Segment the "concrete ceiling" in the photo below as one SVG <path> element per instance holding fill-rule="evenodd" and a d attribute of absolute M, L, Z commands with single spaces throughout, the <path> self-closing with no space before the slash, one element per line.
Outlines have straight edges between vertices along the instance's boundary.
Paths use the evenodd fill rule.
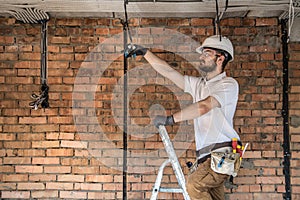
<path fill-rule="evenodd" d="M 0 0 L 0 16 L 5 17 L 14 16 L 18 19 L 16 15 L 21 13 L 25 10 L 28 9 L 41 11 L 51 18 L 52 17 L 103 17 L 124 18 L 124 0 Z M 189 17 L 202 17 L 215 18 L 216 14 L 216 0 L 128 0 L 127 8 L 128 18 L 133 17 L 180 17 L 184 18 Z M 292 30 L 298 41 L 300 37 L 298 28 L 300 24 L 300 0 L 228 0 L 228 6 L 226 12 L 223 12 L 222 19 L 230 17 L 277 17 L 281 19 L 294 18 L 295 18 L 294 23 L 298 30 Z M 218 0 L 219 8 L 219 14 L 225 10 L 226 0 Z M 295 13 L 290 13 L 292 7 Z"/>
<path fill-rule="evenodd" d="M 124 14 L 124 0 L 0 0 L 0 16 L 6 16 L 10 15 L 10 11 L 12 11 L 28 7 L 32 7 L 43 10 L 51 16 L 58 17 L 122 17 Z M 215 17 L 216 9 L 216 4 L 215 0 L 129 0 L 127 7 L 129 17 L 211 17 Z M 291 0 L 228 0 L 228 7 L 223 17 L 279 17 L 288 13 Z M 300 10 L 300 0 L 292 0 L 296 13 Z M 219 10 L 224 11 L 226 0 L 219 0 Z"/>

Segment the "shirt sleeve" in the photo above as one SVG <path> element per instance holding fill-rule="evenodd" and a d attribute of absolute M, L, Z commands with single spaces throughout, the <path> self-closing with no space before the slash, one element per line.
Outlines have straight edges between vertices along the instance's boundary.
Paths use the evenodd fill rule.
<path fill-rule="evenodd" d="M 185 75 L 184 78 L 185 83 L 184 86 L 184 92 L 189 93 L 194 99 L 197 91 L 198 90 L 199 90 L 198 84 L 200 79 L 196 77 L 190 76 Z"/>
<path fill-rule="evenodd" d="M 192 90 L 191 86 L 190 77 L 185 75 L 184 78 L 184 92 L 191 94 L 192 94 Z"/>
<path fill-rule="evenodd" d="M 230 104 L 236 104 L 238 99 L 239 87 L 237 81 L 232 78 L 227 78 L 209 95 L 213 97 L 220 103 L 221 107 L 223 107 Z"/>

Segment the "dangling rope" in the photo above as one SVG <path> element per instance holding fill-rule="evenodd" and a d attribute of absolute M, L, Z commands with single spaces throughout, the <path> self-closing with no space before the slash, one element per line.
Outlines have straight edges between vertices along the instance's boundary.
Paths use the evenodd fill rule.
<path fill-rule="evenodd" d="M 215 25 L 215 29 L 216 35 L 219 35 L 220 37 L 220 42 L 222 38 L 220 23 L 220 21 L 223 16 L 223 15 L 226 11 L 228 7 L 228 0 L 226 0 L 225 7 L 224 11 L 219 14 L 219 7 L 218 0 L 216 0 L 216 12 Z"/>

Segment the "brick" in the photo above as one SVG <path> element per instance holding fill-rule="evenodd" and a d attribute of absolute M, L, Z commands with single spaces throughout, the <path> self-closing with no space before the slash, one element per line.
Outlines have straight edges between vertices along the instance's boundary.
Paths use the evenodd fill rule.
<path fill-rule="evenodd" d="M 88 160 L 85 158 L 62 158 L 61 160 L 61 164 L 64 165 L 82 165 L 80 166 L 88 165 Z"/>
<path fill-rule="evenodd" d="M 12 36 L 0 36 L 0 43 L 8 45 L 6 44 L 13 44 L 14 42 L 14 37 Z"/>
<path fill-rule="evenodd" d="M 194 26 L 211 26 L 213 24 L 213 20 L 212 19 L 200 18 L 192 18 L 191 21 L 191 25 Z"/>
<path fill-rule="evenodd" d="M 102 188 L 102 184 L 98 183 L 75 183 L 74 189 L 77 190 L 89 191 L 88 190 L 96 191 L 98 190 L 100 191 L 104 190 Z"/>
<path fill-rule="evenodd" d="M 50 54 L 48 57 L 49 60 L 52 61 L 67 61 L 71 60 L 70 61 L 74 60 L 74 56 L 73 54 L 63 53 L 65 54 L 59 53 L 60 54 L 56 53 L 52 53 L 54 54 Z"/>
<path fill-rule="evenodd" d="M 43 157 L 33 157 L 32 160 L 32 164 L 47 165 L 59 164 L 60 162 L 59 163 L 59 158 L 55 158 L 49 157 L 51 158 Z"/>
<path fill-rule="evenodd" d="M 46 117 L 20 117 L 19 119 L 19 123 L 24 124 L 45 124 L 47 121 Z"/>
<path fill-rule="evenodd" d="M 73 167 L 72 168 L 72 173 L 77 174 L 99 174 L 99 167 L 94 166 L 92 167 L 87 167 L 75 166 Z"/>
<path fill-rule="evenodd" d="M 71 171 L 71 167 L 69 166 L 44 166 L 44 172 L 49 174 L 53 173 L 54 174 L 61 174 L 59 173 L 63 174 L 70 173 Z"/>
<path fill-rule="evenodd" d="M 113 176 L 111 175 L 87 175 L 86 178 L 86 182 L 95 182 L 104 183 L 108 183 L 113 181 Z"/>
<path fill-rule="evenodd" d="M 103 191 L 101 192 L 88 192 L 88 199 L 102 199 L 100 200 L 107 199 L 116 199 L 115 194 L 116 193 L 107 192 L 103 192 Z"/>
<path fill-rule="evenodd" d="M 20 69 L 30 69 L 34 68 L 39 69 L 40 67 L 40 62 L 38 61 L 18 61 L 20 62 L 16 62 L 14 65 L 15 68 Z"/>
<path fill-rule="evenodd" d="M 24 142 L 10 141 L 6 141 L 4 142 L 3 143 L 5 148 L 9 149 L 12 148 L 10 149 L 15 149 L 30 148 L 31 147 L 31 143 L 29 142 Z"/>
<path fill-rule="evenodd" d="M 19 149 L 18 152 L 18 156 L 25 157 L 34 157 L 45 156 L 45 150 L 37 149 Z M 33 164 L 35 164 L 34 162 Z"/>
<path fill-rule="evenodd" d="M 30 157 L 4 157 L 3 160 L 3 164 L 30 164 L 31 162 L 31 161 Z"/>
<path fill-rule="evenodd" d="M 0 166 L 0 171 L 3 173 L 14 172 L 14 167 L 10 166 Z"/>
<path fill-rule="evenodd" d="M 48 182 L 50 183 L 46 183 L 46 189 L 49 190 L 72 190 L 73 188 L 73 183 L 64 183 L 52 182 Z"/>
<path fill-rule="evenodd" d="M 82 175 L 58 175 L 57 178 L 58 181 L 61 182 L 84 182 L 84 176 Z"/>
<path fill-rule="evenodd" d="M 108 184 L 103 184 L 103 190 L 117 190 L 121 191 L 123 187 L 123 185 L 121 184 L 115 184 L 117 183 L 111 184 L 112 183 Z"/>
<path fill-rule="evenodd" d="M 67 191 L 60 191 L 59 194 L 60 198 L 64 198 L 68 199 L 72 198 L 73 199 L 86 199 L 87 197 L 87 192 L 83 192 Z"/>
<path fill-rule="evenodd" d="M 59 141 L 33 141 L 32 143 L 32 147 L 35 148 L 52 148 L 59 147 L 60 143 L 59 145 Z"/>
<path fill-rule="evenodd" d="M 25 166 L 16 166 L 15 169 L 16 167 L 16 172 L 19 173 L 42 173 L 43 171 L 43 167 L 41 166 L 29 166 L 23 165 Z"/>
<path fill-rule="evenodd" d="M 70 37 L 63 37 L 55 36 L 53 37 L 49 37 L 49 41 L 50 45 L 51 43 L 56 44 L 70 44 Z"/>
<path fill-rule="evenodd" d="M 12 134 L 10 133 L 11 134 L 7 133 L 9 134 L 1 133 L 0 132 L 1 139 L 0 140 L 15 140 L 16 138 L 16 134 Z"/>
<path fill-rule="evenodd" d="M 17 189 L 20 190 L 41 190 L 45 189 L 45 187 L 43 183 L 18 183 L 17 185 Z"/>
<path fill-rule="evenodd" d="M 11 190 L 16 190 L 16 183 L 0 183 L 0 190 L 3 191 L 8 190 L 13 191 Z"/>
<path fill-rule="evenodd" d="M 15 117 L 0 117 L 0 124 L 16 124 L 17 120 L 17 118 Z"/>
<path fill-rule="evenodd" d="M 73 156 L 73 149 L 66 149 L 60 148 L 62 149 L 47 149 L 46 152 L 47 156 L 60 156 L 64 157 L 69 156 Z"/>
<path fill-rule="evenodd" d="M 67 141 L 63 140 L 62 142 L 61 140 L 61 147 L 65 147 L 76 148 L 87 148 L 87 144 L 88 144 L 87 142 L 77 141 Z"/>
<path fill-rule="evenodd" d="M 56 21 L 56 25 L 59 26 L 81 26 L 83 23 L 83 19 L 79 18 L 75 18 L 71 19 L 73 18 L 68 19 L 70 18 L 67 18 L 63 19 L 57 19 Z"/>
<path fill-rule="evenodd" d="M 256 182 L 255 177 L 235 177 L 234 183 L 241 184 L 255 184 Z"/>
<path fill-rule="evenodd" d="M 167 25 L 170 26 L 188 26 L 190 25 L 190 21 L 189 19 L 173 18 L 168 18 L 167 21 Z"/>
<path fill-rule="evenodd" d="M 278 193 L 254 193 L 253 196 L 254 198 L 252 199 L 258 200 L 273 199 L 280 199 L 282 198 L 282 194 Z"/>
<path fill-rule="evenodd" d="M 278 19 L 276 18 L 257 18 L 256 21 L 256 26 L 270 26 L 274 25 L 272 26 L 277 26 L 278 24 Z"/>
<path fill-rule="evenodd" d="M 36 133 L 32 134 L 26 133 L 18 133 L 17 138 L 19 140 L 26 140 L 24 141 L 31 140 L 29 141 L 43 140 L 45 136 L 44 137 L 44 133 Z"/>
<path fill-rule="evenodd" d="M 59 139 L 64 140 L 73 140 L 74 138 L 74 133 L 67 133 L 61 132 L 59 135 Z"/>
<path fill-rule="evenodd" d="M 11 198 L 15 199 L 13 198 L 25 199 L 29 199 L 30 197 L 30 192 L 28 191 L 2 191 L 1 194 L 2 194 L 1 197 L 3 198 L 5 198 L 9 199 Z"/>
<path fill-rule="evenodd" d="M 276 177 L 272 176 L 274 177 L 256 177 L 256 183 L 261 184 L 283 184 L 284 182 L 284 177 Z"/>
<path fill-rule="evenodd" d="M 23 182 L 28 181 L 28 175 L 26 174 L 3 174 L 2 177 L 2 181 L 5 182 Z"/>
<path fill-rule="evenodd" d="M 31 126 L 32 128 L 32 132 L 37 132 L 35 133 L 44 132 L 42 133 L 47 132 L 54 132 L 59 130 L 59 126 L 57 125 L 48 125 L 50 124 L 42 125 L 37 125 L 35 124 Z"/>
<path fill-rule="evenodd" d="M 59 133 L 53 132 L 48 132 L 46 135 L 46 139 L 49 140 L 57 140 L 59 136 Z"/>
<path fill-rule="evenodd" d="M 32 77 L 6 77 L 5 83 L 6 82 L 8 84 L 32 84 L 33 82 L 33 81 Z"/>
<path fill-rule="evenodd" d="M 32 52 L 28 53 L 19 53 L 19 59 L 22 60 L 39 61 L 41 58 L 41 54 L 39 53 Z"/>
<path fill-rule="evenodd" d="M 31 194 L 32 198 L 42 199 L 45 198 L 54 198 L 58 199 L 58 191 L 49 191 L 45 190 L 47 191 L 32 191 Z"/>
<path fill-rule="evenodd" d="M 165 19 L 159 18 L 155 19 L 157 18 L 142 18 L 140 22 L 140 25 L 151 25 L 155 26 L 153 25 L 157 26 L 162 25 L 166 25 L 167 20 Z"/>
<path fill-rule="evenodd" d="M 43 182 L 56 181 L 57 179 L 56 180 L 56 175 L 48 174 L 30 174 L 29 177 L 29 181 L 39 182 Z"/>

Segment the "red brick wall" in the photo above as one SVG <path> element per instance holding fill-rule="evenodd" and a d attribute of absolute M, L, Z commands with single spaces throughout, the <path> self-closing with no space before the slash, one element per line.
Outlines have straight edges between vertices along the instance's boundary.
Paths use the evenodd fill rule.
<path fill-rule="evenodd" d="M 40 74 L 40 26 L 20 23 L 11 18 L 0 18 L 0 95 L 1 101 L 0 132 L 1 136 L 0 143 L 1 198 L 31 198 L 118 199 L 122 199 L 123 111 L 123 85 L 122 34 L 122 26 L 119 19 L 51 19 L 48 24 L 48 82 L 50 89 L 50 109 L 30 110 L 29 105 L 31 92 L 39 92 Z M 226 195 L 228 199 L 282 199 L 282 195 L 285 191 L 283 168 L 281 101 L 282 97 L 282 61 L 280 31 L 280 25 L 275 18 L 232 18 L 222 20 L 222 33 L 230 37 L 235 45 L 236 53 L 235 60 L 227 69 L 227 74 L 237 79 L 240 85 L 240 95 L 235 120 L 235 127 L 244 142 L 250 143 L 241 171 L 232 184 L 227 184 Z M 158 168 L 167 156 L 156 130 L 151 124 L 151 118 L 158 113 L 173 113 L 190 102 L 190 98 L 167 80 L 156 74 L 141 58 L 129 59 L 128 92 L 128 199 L 146 199 L 150 197 Z M 134 42 L 151 47 L 155 53 L 166 60 L 179 71 L 186 74 L 197 75 L 192 65 L 197 59 L 197 54 L 191 53 L 197 43 L 213 33 L 212 19 L 144 18 L 130 20 Z M 290 101 L 292 152 L 291 170 L 293 190 L 293 199 L 300 199 L 299 174 L 300 123 L 299 102 L 299 75 L 300 43 L 290 43 L 290 82 L 291 86 Z M 193 161 L 195 154 L 193 140 L 192 121 L 168 128 L 186 174 L 185 161 Z M 171 168 L 166 168 L 163 186 L 175 186 L 176 181 Z M 160 194 L 160 199 L 183 199 L 180 194 Z"/>

